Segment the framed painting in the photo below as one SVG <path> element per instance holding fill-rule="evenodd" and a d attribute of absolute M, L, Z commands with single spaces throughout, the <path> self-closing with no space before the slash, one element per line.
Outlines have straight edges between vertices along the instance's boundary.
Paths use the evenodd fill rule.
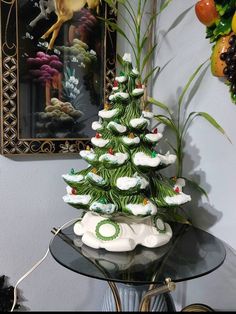
<path fill-rule="evenodd" d="M 104 18 L 115 18 L 111 10 L 104 1 L 98 0 L 0 0 L 1 46 L 1 91 L 1 151 L 2 155 L 21 154 L 50 153 L 77 153 L 88 144 L 93 133 L 90 125 L 97 117 L 98 112 L 104 105 L 111 89 L 115 73 L 116 35 L 105 26 Z"/>

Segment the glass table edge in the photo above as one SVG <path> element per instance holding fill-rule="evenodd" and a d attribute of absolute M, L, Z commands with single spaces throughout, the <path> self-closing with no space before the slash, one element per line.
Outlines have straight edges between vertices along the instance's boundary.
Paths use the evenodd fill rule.
<path fill-rule="evenodd" d="M 59 260 L 53 253 L 51 249 L 51 245 L 53 241 L 58 234 L 51 239 L 49 246 L 49 251 L 53 258 L 62 266 L 73 272 L 81 275 L 84 276 L 95 279 L 109 282 L 120 283 L 129 285 L 143 285 L 158 284 L 162 284 L 166 278 L 163 278 L 163 280 L 153 281 L 148 280 L 146 281 L 135 281 L 129 282 L 126 280 L 111 278 L 100 277 L 88 274 L 89 273 L 79 272 L 75 270 L 76 269 L 71 268 L 67 265 Z M 224 257 L 223 257 L 221 262 L 215 267 L 207 271 L 202 273 L 197 276 L 190 276 L 183 279 L 171 279 L 173 282 L 178 283 L 187 281 L 199 278 L 207 275 L 218 269 L 218 268 L 222 266 L 226 258 L 226 249 L 224 243 L 220 239 L 204 230 L 200 230 L 209 234 L 218 240 L 224 250 Z M 82 256 L 95 266 L 97 267 L 97 265 L 87 258 L 82 254 L 78 252 Z M 199 229 L 199 228 L 194 227 L 194 228 Z M 69 243 L 68 245 L 72 247 Z"/>

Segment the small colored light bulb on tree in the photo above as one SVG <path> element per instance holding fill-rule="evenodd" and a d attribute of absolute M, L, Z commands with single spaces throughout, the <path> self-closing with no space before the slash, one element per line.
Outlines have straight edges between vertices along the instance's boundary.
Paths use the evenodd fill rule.
<path fill-rule="evenodd" d="M 97 170 L 98 169 L 94 168 L 90 171 L 95 174 L 97 173 Z"/>
<path fill-rule="evenodd" d="M 177 193 L 180 193 L 180 188 L 178 187 L 176 187 L 174 191 Z"/>
<path fill-rule="evenodd" d="M 70 171 L 70 174 L 73 175 L 75 174 L 75 171 L 73 167 Z"/>
<path fill-rule="evenodd" d="M 105 103 L 104 106 L 104 110 L 109 110 L 110 109 L 110 105 L 107 103 Z"/>
<path fill-rule="evenodd" d="M 109 148 L 108 153 L 112 155 L 114 155 L 113 149 L 111 148 Z"/>
<path fill-rule="evenodd" d="M 143 86 L 141 82 L 139 82 L 136 84 L 136 88 L 143 88 Z"/>
<path fill-rule="evenodd" d="M 72 188 L 71 192 L 73 196 L 74 195 L 75 195 L 79 194 L 77 193 L 77 189 L 76 188 Z"/>
<path fill-rule="evenodd" d="M 151 155 L 152 158 L 154 158 L 158 155 L 157 154 L 154 150 Z"/>
<path fill-rule="evenodd" d="M 114 87 L 118 87 L 118 85 L 119 85 L 117 80 L 114 80 L 113 88 Z"/>
<path fill-rule="evenodd" d="M 156 127 L 153 131 L 153 134 L 157 134 L 158 133 L 158 129 Z"/>
<path fill-rule="evenodd" d="M 100 203 L 103 204 L 107 204 L 107 199 L 105 197 L 101 197 L 99 200 Z"/>

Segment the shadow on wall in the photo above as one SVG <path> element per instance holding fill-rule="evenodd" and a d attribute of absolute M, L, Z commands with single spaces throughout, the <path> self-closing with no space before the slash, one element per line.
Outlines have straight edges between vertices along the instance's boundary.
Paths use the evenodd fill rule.
<path fill-rule="evenodd" d="M 28 161 L 26 162 L 45 161 L 55 161 L 64 160 L 62 161 L 69 160 L 82 160 L 82 159 L 78 153 L 67 153 L 65 154 L 35 154 L 23 155 L 9 156 L 5 155 L 0 157 L 4 158 L 8 158 L 10 160 L 17 162 L 23 162 Z"/>
<path fill-rule="evenodd" d="M 155 42 L 159 42 L 159 44 L 157 47 L 157 54 L 161 47 L 163 42 L 167 42 L 166 43 L 168 47 L 168 40 L 166 37 L 169 33 L 170 32 L 174 29 L 179 25 L 180 25 L 183 20 L 188 13 L 190 11 L 193 9 L 194 5 L 191 6 L 185 10 L 179 15 L 176 18 L 172 23 L 167 30 L 158 32 L 155 36 Z M 161 3 L 161 7 L 163 5 L 164 1 L 162 1 Z"/>
<path fill-rule="evenodd" d="M 202 229 L 207 230 L 219 221 L 223 216 L 222 212 L 218 211 L 213 205 L 209 203 L 209 199 L 200 192 L 201 191 L 188 182 L 186 182 L 186 188 L 184 189 L 185 193 L 190 194 L 193 200 L 182 207 L 187 216 L 194 226 L 199 227 Z M 184 136 L 183 149 L 184 154 L 183 167 L 183 177 L 195 182 L 205 190 L 208 195 L 211 190 L 211 186 L 208 184 L 205 171 L 201 170 L 195 171 L 200 164 L 201 158 L 199 150 L 193 143 L 192 139 L 188 133 Z M 193 100 L 202 83 L 203 79 L 209 68 L 209 64 L 204 68 L 203 68 L 196 78 L 191 83 L 190 89 L 184 99 L 180 112 L 180 124 L 184 124 L 187 119 L 190 112 L 195 112 L 195 108 L 190 108 Z M 184 89 L 184 86 L 180 86 L 174 91 L 169 93 L 165 103 L 173 113 L 173 116 L 178 117 L 178 101 Z M 172 131 L 168 128 L 165 128 L 163 134 L 163 138 L 167 140 L 162 141 L 161 146 L 161 151 L 164 155 L 170 149 L 169 142 L 176 148 L 176 138 Z M 176 176 L 177 171 L 174 170 L 174 165 L 163 172 L 169 177 Z M 161 71 L 163 71 L 165 67 L 171 65 L 171 59 L 164 66 Z M 189 11 L 189 8 L 184 15 Z"/>
<path fill-rule="evenodd" d="M 216 209 L 209 201 L 209 200 L 198 191 L 190 186 L 186 186 L 186 192 L 190 194 L 192 199 L 190 203 L 186 204 L 185 208 L 188 215 L 194 226 L 198 227 L 205 230 L 208 229 L 218 222 L 223 217 L 223 213 Z M 205 190 L 208 195 L 211 190 L 211 185 L 207 181 L 206 172 L 202 170 L 194 171 L 199 165 L 201 159 L 199 150 L 196 146 L 191 144 L 193 139 L 187 134 L 186 139 L 186 146 L 188 149 L 184 156 L 184 175 L 188 178 L 190 178 L 201 186 Z"/>
<path fill-rule="evenodd" d="M 198 227 L 201 229 L 207 230 L 215 224 L 222 218 L 223 214 L 222 212 L 216 209 L 202 193 L 195 188 L 186 183 L 186 188 L 185 186 L 184 192 L 191 195 L 192 201 L 182 206 L 187 216 L 194 226 Z M 206 173 L 202 170 L 194 171 L 199 166 L 201 159 L 200 152 L 196 145 L 192 145 L 192 139 L 187 133 L 184 145 L 188 151 L 185 151 L 184 155 L 183 172 L 183 176 L 195 182 L 199 185 L 205 190 L 208 195 L 211 190 L 211 185 L 207 181 Z M 168 168 L 163 171 L 166 176 L 171 177 L 176 175 L 174 165 Z M 173 143 L 174 141 L 173 134 L 167 128 L 164 131 L 163 137 L 169 139 L 167 140 Z M 162 153 L 163 153 L 169 150 L 169 146 L 163 141 L 161 148 Z"/>

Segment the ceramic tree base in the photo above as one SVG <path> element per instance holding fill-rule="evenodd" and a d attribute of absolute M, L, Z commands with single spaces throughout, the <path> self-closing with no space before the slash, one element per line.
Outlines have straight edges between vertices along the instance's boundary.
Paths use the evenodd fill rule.
<path fill-rule="evenodd" d="M 165 223 L 158 217 L 154 216 L 143 218 L 120 216 L 112 217 L 112 219 L 105 217 L 93 212 L 87 212 L 81 221 L 77 222 L 74 226 L 75 235 L 82 236 L 82 242 L 88 246 L 97 249 L 102 248 L 112 252 L 125 252 L 134 250 L 137 245 L 141 245 L 148 248 L 154 248 L 162 246 L 168 243 L 172 236 L 172 231 L 169 224 Z"/>

